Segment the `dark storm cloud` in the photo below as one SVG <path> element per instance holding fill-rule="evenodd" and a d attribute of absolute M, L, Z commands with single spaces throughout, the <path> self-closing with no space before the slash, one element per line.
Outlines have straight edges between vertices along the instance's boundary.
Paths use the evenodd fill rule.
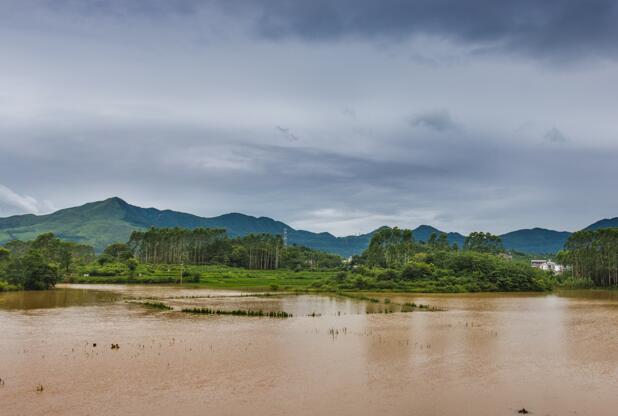
<path fill-rule="evenodd" d="M 615 58 L 618 48 L 618 2 L 611 0 L 530 0 L 508 1 L 478 0 L 330 0 L 269 0 L 265 1 L 243 0 L 178 0 L 174 1 L 152 0 L 94 0 L 78 1 L 57 0 L 44 2 L 53 10 L 74 10 L 84 14 L 107 14 L 120 17 L 134 15 L 152 17 L 171 15 L 206 15 L 213 10 L 225 13 L 231 18 L 242 21 L 255 33 L 270 39 L 293 37 L 309 40 L 329 40 L 349 37 L 371 39 L 402 39 L 416 35 L 433 35 L 456 42 L 469 43 L 480 49 L 527 53 L 539 57 L 573 57 L 593 55 Z"/>
<path fill-rule="evenodd" d="M 105 14 L 116 17 L 140 16 L 150 18 L 174 15 L 195 17 L 197 26 L 206 26 L 216 23 L 208 19 L 212 12 L 225 14 L 230 20 L 245 26 L 248 31 L 269 39 L 284 39 L 290 37 L 313 41 L 322 41 L 352 38 L 386 40 L 397 40 L 419 35 L 432 35 L 458 43 L 472 45 L 476 50 L 524 53 L 543 58 L 561 58 L 576 59 L 583 56 L 615 57 L 618 50 L 618 3 L 614 0 L 530 0 L 508 1 L 480 0 L 276 0 L 259 1 L 251 0 L 87 0 L 41 0 L 27 3 L 46 6 L 58 12 L 72 11 L 86 15 Z"/>
<path fill-rule="evenodd" d="M 202 1 L 192 0 L 175 0 L 171 1 L 167 0 L 49 0 L 35 1 L 27 0 L 23 3 L 32 3 L 40 5 L 45 5 L 52 10 L 60 12 L 69 11 L 74 11 L 86 15 L 98 15 L 105 14 L 119 17 L 136 15 L 141 16 L 153 17 L 174 14 L 191 14 L 196 12 L 199 8 L 199 4 L 206 4 Z"/>
<path fill-rule="evenodd" d="M 328 39 L 349 36 L 385 38 L 401 38 L 418 34 L 429 34 L 446 37 L 455 41 L 470 42 L 483 46 L 526 52 L 536 55 L 575 54 L 615 55 L 617 50 L 618 28 L 618 3 L 613 0 L 522 0 L 518 1 L 458 0 L 383 0 L 379 1 L 361 0 L 316 0 L 309 2 L 301 1 L 276 0 L 261 3 L 258 29 L 262 35 L 273 38 L 280 38 L 292 35 L 307 39 Z"/>
<path fill-rule="evenodd" d="M 615 111 L 618 105 L 618 60 L 589 60 L 591 56 L 615 57 L 615 9 L 610 2 L 539 2 L 365 1 L 121 0 L 0 0 L 0 214 L 42 212 L 118 195 L 136 204 L 213 215 L 232 211 L 275 217 L 296 226 L 343 235 L 369 231 L 384 224 L 414 227 L 425 222 L 452 231 L 484 230 L 498 233 L 532 225 L 574 230 L 602 217 L 615 216 L 618 196 L 610 191 L 618 174 Z M 594 65 L 565 65 L 559 72 L 554 65 L 537 65 L 538 59 L 578 61 Z"/>

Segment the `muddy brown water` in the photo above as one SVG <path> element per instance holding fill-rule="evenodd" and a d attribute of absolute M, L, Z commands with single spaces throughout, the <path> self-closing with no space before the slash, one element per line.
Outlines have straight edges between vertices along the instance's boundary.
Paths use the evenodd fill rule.
<path fill-rule="evenodd" d="M 0 415 L 378 415 L 512 415 L 523 406 L 535 415 L 616 415 L 618 411 L 618 292 L 570 292 L 540 295 L 389 295 L 392 303 L 416 302 L 443 308 L 442 312 L 376 313 L 390 305 L 330 296 L 242 296 L 240 292 L 158 286 L 66 285 L 47 292 L 0 293 L 0 380 Z M 256 309 L 285 311 L 295 315 L 288 319 L 191 315 L 176 311 L 161 311 L 126 302 L 131 297 L 157 297 L 175 308 L 205 306 L 220 309 Z"/>

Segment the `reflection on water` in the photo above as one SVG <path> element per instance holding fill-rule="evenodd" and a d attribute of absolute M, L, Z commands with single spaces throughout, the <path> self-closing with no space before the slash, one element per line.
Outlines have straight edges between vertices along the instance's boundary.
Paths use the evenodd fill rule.
<path fill-rule="evenodd" d="M 23 291 L 0 293 L 0 309 L 15 310 L 26 310 L 63 307 L 93 305 L 116 301 L 119 297 L 116 293 L 108 291 L 89 290 L 85 288 L 81 289 L 69 289 L 59 288 L 59 289 L 44 291 Z"/>
<path fill-rule="evenodd" d="M 553 294 L 389 295 L 390 305 L 378 294 L 379 304 L 347 298 L 309 295 L 249 296 L 239 292 L 157 286 L 92 286 L 66 285 L 51 292 L 0 293 L 0 376 L 6 383 L 0 387 L 0 415 L 40 415 L 211 414 L 304 415 L 327 414 L 350 415 L 510 415 L 523 406 L 540 415 L 614 415 L 618 399 L 618 292 L 568 292 Z M 280 310 L 295 314 L 293 319 L 279 319 L 190 315 L 177 311 L 181 308 L 197 306 L 226 309 Z M 408 301 L 444 308 L 445 312 L 373 313 Z M 160 298 L 177 310 L 160 311 L 124 302 L 139 297 Z M 44 392 L 36 393 L 36 384 L 44 385 Z"/>

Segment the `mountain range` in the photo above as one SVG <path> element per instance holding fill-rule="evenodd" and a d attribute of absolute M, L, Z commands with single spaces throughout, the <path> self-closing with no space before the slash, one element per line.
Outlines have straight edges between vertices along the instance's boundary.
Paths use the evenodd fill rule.
<path fill-rule="evenodd" d="M 99 252 L 112 242 L 126 242 L 133 231 L 151 227 L 212 228 L 225 228 L 230 236 L 242 236 L 252 233 L 282 234 L 286 228 L 289 243 L 305 246 L 319 250 L 338 254 L 345 257 L 361 253 L 367 246 L 374 232 L 354 236 L 338 237 L 326 232 L 318 233 L 295 229 L 282 222 L 266 217 L 256 217 L 238 213 L 231 213 L 209 218 L 181 212 L 134 206 L 117 197 L 113 197 L 102 201 L 88 203 L 82 206 L 63 209 L 47 215 L 39 215 L 29 214 L 0 218 L 0 245 L 14 239 L 31 240 L 41 233 L 52 232 L 63 239 L 91 245 Z M 501 235 L 505 248 L 527 253 L 554 253 L 562 249 L 570 233 L 537 228 L 514 231 Z M 416 241 L 427 241 L 432 233 L 438 233 L 442 231 L 428 225 L 422 225 L 412 230 Z M 618 218 L 604 219 L 585 228 L 587 229 L 618 227 Z M 460 233 L 447 233 L 449 243 L 462 247 L 466 237 Z"/>

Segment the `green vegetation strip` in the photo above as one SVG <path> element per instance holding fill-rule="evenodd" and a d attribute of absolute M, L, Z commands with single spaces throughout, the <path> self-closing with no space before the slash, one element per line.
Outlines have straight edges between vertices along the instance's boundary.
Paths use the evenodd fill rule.
<path fill-rule="evenodd" d="M 207 308 L 183 308 L 181 312 L 197 314 L 216 315 L 232 315 L 236 316 L 259 317 L 284 318 L 288 318 L 293 316 L 292 314 L 282 311 L 275 311 L 265 312 L 261 310 L 232 310 L 230 311 L 226 310 L 222 310 Z"/>
<path fill-rule="evenodd" d="M 412 312 L 419 309 L 427 311 L 444 311 L 444 309 L 439 308 L 435 307 L 425 304 L 417 304 L 413 302 L 406 302 L 402 304 L 392 303 L 389 298 L 385 298 L 383 302 L 386 305 L 391 305 L 396 307 L 400 307 L 399 312 L 405 313 Z M 337 292 L 338 297 L 339 296 L 357 300 L 366 301 L 373 303 L 381 303 L 380 299 L 376 298 L 368 297 L 361 294 L 341 292 Z M 367 314 L 380 313 L 393 313 L 394 311 L 390 309 L 385 309 L 381 311 L 372 312 L 368 311 Z"/>
<path fill-rule="evenodd" d="M 142 302 L 143 305 L 153 308 L 164 310 L 173 310 L 173 308 L 161 302 Z"/>
<path fill-rule="evenodd" d="M 128 303 L 132 303 L 137 304 L 156 309 L 165 310 L 173 310 L 173 308 L 161 302 L 154 302 L 148 301 L 144 302 L 136 301 L 128 301 Z"/>

